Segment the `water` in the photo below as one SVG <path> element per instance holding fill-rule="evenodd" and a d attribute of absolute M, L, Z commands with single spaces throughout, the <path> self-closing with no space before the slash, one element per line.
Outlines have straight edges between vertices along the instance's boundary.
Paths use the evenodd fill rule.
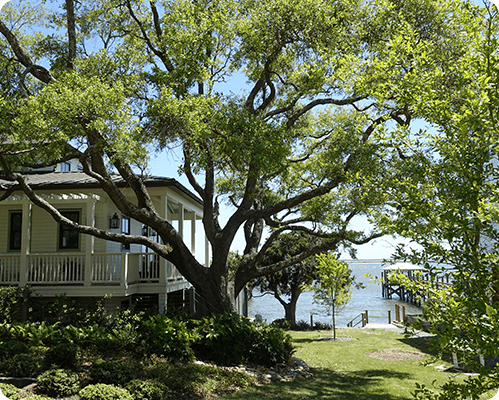
<path fill-rule="evenodd" d="M 336 319 L 338 327 L 345 326 L 350 321 L 364 311 L 369 310 L 370 322 L 379 323 L 388 323 L 388 310 L 391 310 L 392 321 L 395 317 L 395 303 L 406 307 L 406 314 L 421 314 L 421 308 L 395 299 L 384 299 L 381 295 L 381 284 L 369 282 L 370 278 L 364 276 L 367 272 L 373 276 L 381 277 L 382 267 L 380 262 L 362 261 L 356 260 L 356 263 L 349 263 L 350 268 L 357 281 L 364 284 L 365 288 L 358 290 L 354 288 L 352 292 L 352 296 L 349 302 Z M 250 300 L 249 305 L 249 317 L 254 318 L 256 314 L 260 314 L 265 322 L 269 323 L 280 318 L 284 318 L 284 309 L 276 299 L 271 295 L 267 295 L 263 297 L 255 297 Z M 331 316 L 328 316 L 324 306 L 313 303 L 313 292 L 303 292 L 300 297 L 297 304 L 296 315 L 296 320 L 310 322 L 311 313 L 313 313 L 313 321 L 327 323 L 331 323 Z"/>

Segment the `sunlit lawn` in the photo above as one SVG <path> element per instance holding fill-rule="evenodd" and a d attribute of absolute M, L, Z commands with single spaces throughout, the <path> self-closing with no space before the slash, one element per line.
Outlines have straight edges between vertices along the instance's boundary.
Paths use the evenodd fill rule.
<path fill-rule="evenodd" d="M 314 337 L 330 335 L 330 332 L 291 332 L 296 348 L 295 356 L 304 360 L 313 368 L 314 377 L 306 379 L 300 379 L 287 383 L 279 383 L 258 387 L 252 387 L 223 398 L 232 399 L 338 399 L 363 399 L 372 400 L 413 399 L 412 393 L 416 382 L 431 387 L 442 383 L 449 379 L 465 379 L 464 374 L 455 374 L 443 371 L 452 366 L 449 362 L 432 358 L 426 342 L 421 339 L 406 339 L 403 335 L 391 332 L 375 330 L 345 329 L 339 331 L 339 336 L 348 336 L 358 340 L 348 341 L 312 341 Z M 401 361 L 390 361 L 366 357 L 366 353 L 384 349 L 426 353 L 428 357 L 423 360 Z M 496 393 L 490 393 L 480 399 L 490 399 Z"/>

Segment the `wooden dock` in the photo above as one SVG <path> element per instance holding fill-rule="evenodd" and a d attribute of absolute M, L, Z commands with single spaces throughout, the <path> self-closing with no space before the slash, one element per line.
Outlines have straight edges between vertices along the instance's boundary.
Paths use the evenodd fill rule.
<path fill-rule="evenodd" d="M 410 280 L 424 282 L 430 282 L 429 274 L 423 275 L 416 273 L 423 270 L 423 268 L 409 263 L 397 263 L 383 269 L 382 276 L 382 297 L 392 299 L 393 295 L 398 296 L 400 300 L 414 305 L 421 306 L 426 299 L 425 293 L 415 292 L 405 287 L 402 283 L 394 282 L 389 280 L 389 275 L 395 272 L 400 272 L 407 276 Z M 441 288 L 452 285 L 449 281 L 449 276 L 447 275 L 431 280 L 432 284 L 437 288 Z"/>

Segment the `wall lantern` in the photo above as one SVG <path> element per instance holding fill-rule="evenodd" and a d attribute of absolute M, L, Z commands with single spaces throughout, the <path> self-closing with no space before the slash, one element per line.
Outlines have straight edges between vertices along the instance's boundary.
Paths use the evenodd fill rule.
<path fill-rule="evenodd" d="M 120 227 L 120 219 L 116 212 L 110 219 L 109 222 L 110 229 L 119 229 Z"/>

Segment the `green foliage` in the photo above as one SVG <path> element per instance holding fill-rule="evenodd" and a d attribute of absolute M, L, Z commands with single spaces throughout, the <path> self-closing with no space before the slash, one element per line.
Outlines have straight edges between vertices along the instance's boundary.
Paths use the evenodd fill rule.
<path fill-rule="evenodd" d="M 309 257 L 309 258 L 275 273 L 257 278 L 250 282 L 250 288 L 253 290 L 258 289 L 262 294 L 271 293 L 283 306 L 285 310 L 285 317 L 292 325 L 296 323 L 296 305 L 305 285 L 310 285 L 313 281 L 315 277 L 315 257 Z M 303 252 L 311 246 L 314 242 L 318 242 L 317 238 L 298 232 L 295 233 L 283 234 L 279 236 L 265 252 L 259 264 L 264 265 L 269 265 L 284 261 Z"/>
<path fill-rule="evenodd" d="M 464 385 L 451 382 L 438 390 L 450 393 L 449 398 L 479 397 L 487 388 L 479 382 L 488 381 L 494 374 L 487 368 L 477 368 L 474 358 L 477 354 L 494 359 L 498 356 L 499 343 L 496 331 L 499 326 L 497 311 L 499 307 L 499 248 L 497 240 L 499 223 L 497 182 L 498 172 L 498 119 L 499 99 L 497 95 L 499 56 L 498 51 L 499 15 L 493 5 L 486 2 L 481 6 L 468 2 L 456 2 L 453 6 L 453 22 L 460 27 L 460 33 L 450 39 L 449 43 L 466 43 L 461 52 L 443 53 L 452 60 L 444 72 L 441 65 L 430 65 L 430 48 L 420 49 L 418 61 L 426 65 L 424 74 L 412 77 L 412 83 L 402 90 L 403 95 L 416 99 L 414 112 L 426 121 L 428 128 L 415 132 L 401 130 L 390 136 L 394 148 L 390 183 L 383 188 L 389 197 L 391 208 L 378 217 L 379 224 L 389 231 L 406 238 L 411 242 L 411 250 L 400 246 L 394 256 L 424 267 L 431 282 L 408 286 L 428 298 L 424 308 L 425 317 L 430 323 L 430 330 L 438 336 L 436 343 L 439 353 L 454 353 L 465 367 L 480 373 L 479 379 L 471 379 Z M 428 387 L 419 387 L 416 394 L 419 398 L 446 398 Z M 431 281 L 446 275 L 450 277 L 451 286 L 439 287 Z"/>
<path fill-rule="evenodd" d="M 79 378 L 77 374 L 67 370 L 61 369 L 51 369 L 46 371 L 37 377 L 37 384 L 36 388 L 37 392 L 53 397 L 68 397 L 78 393 L 80 389 Z"/>
<path fill-rule="evenodd" d="M 47 367 L 55 366 L 63 369 L 76 370 L 78 369 L 81 356 L 81 349 L 77 344 L 73 343 L 61 343 L 50 347 L 45 354 L 44 363 Z"/>
<path fill-rule="evenodd" d="M 0 363 L 0 370 L 2 374 L 6 376 L 19 377 L 34 377 L 38 376 L 41 372 L 43 363 L 41 359 L 31 353 L 23 353 L 14 355 L 12 358 L 2 360 Z"/>
<path fill-rule="evenodd" d="M 25 343 L 30 343 L 30 345 L 51 345 L 60 342 L 62 338 L 62 334 L 63 330 L 61 330 L 58 323 L 54 324 L 48 324 L 44 322 L 39 323 L 37 322 L 31 322 L 21 323 L 15 322 L 11 324 L 5 323 L 0 325 L 0 336 L 5 340 L 14 340 Z"/>
<path fill-rule="evenodd" d="M 93 362 L 90 371 L 90 377 L 93 383 L 97 383 L 114 384 L 119 386 L 123 386 L 141 374 L 142 370 L 141 364 L 128 362 L 120 359 L 107 361 L 100 359 Z"/>
<path fill-rule="evenodd" d="M 0 389 L 5 397 L 12 400 L 17 400 L 18 396 L 17 395 L 22 390 L 18 388 L 11 384 L 0 383 Z"/>
<path fill-rule="evenodd" d="M 189 330 L 184 322 L 167 318 L 167 317 L 156 315 L 142 322 L 140 329 L 140 338 L 142 347 L 146 353 L 150 355 L 154 354 L 165 357 L 172 361 L 177 362 L 191 361 L 194 357 L 191 345 L 195 337 L 192 331 Z"/>
<path fill-rule="evenodd" d="M 210 365 L 205 365 L 197 363 L 192 363 L 172 365 L 163 362 L 159 362 L 147 373 L 151 378 L 162 382 L 169 388 L 170 397 L 175 397 L 175 393 L 180 393 L 185 396 L 189 396 L 193 398 L 204 397 L 209 393 L 222 393 L 225 391 L 231 391 L 235 388 L 240 388 L 249 386 L 253 380 L 248 375 L 240 371 L 232 371 L 228 369 Z"/>
<path fill-rule="evenodd" d="M 259 363 L 265 365 L 274 365 L 285 362 L 292 356 L 293 348 L 289 336 L 277 327 L 254 323 L 249 320 L 234 313 L 225 313 L 206 317 L 199 321 L 192 321 L 198 337 L 193 345 L 196 357 L 225 365 L 232 365 L 247 362 Z"/>
<path fill-rule="evenodd" d="M 0 343 L 0 360 L 6 360 L 12 357 L 17 354 L 25 353 L 29 353 L 29 346 L 25 343 L 13 340 L 9 341 L 3 342 Z"/>
<path fill-rule="evenodd" d="M 348 263 L 338 261 L 334 254 L 330 253 L 324 253 L 316 256 L 317 263 L 316 272 L 318 277 L 317 284 L 308 286 L 309 290 L 315 291 L 314 298 L 314 302 L 318 303 L 326 307 L 328 314 L 332 316 L 333 336 L 336 338 L 335 316 L 350 300 L 355 277 L 350 276 L 352 271 L 348 268 Z M 357 284 L 357 288 L 362 287 Z"/>
<path fill-rule="evenodd" d="M 148 379 L 144 380 L 137 380 L 133 380 L 126 384 L 125 388 L 128 390 L 135 400 L 165 400 L 168 395 L 168 387 L 160 382 Z"/>
<path fill-rule="evenodd" d="M 270 367 L 281 364 L 287 363 L 290 359 L 294 351 L 294 347 L 291 341 L 291 337 L 281 329 L 275 326 L 261 323 L 255 326 L 256 334 L 251 345 L 252 345 L 248 359 L 249 362 Z"/>
<path fill-rule="evenodd" d="M 8 287 L 2 286 L 4 287 L 0 287 L 0 322 L 6 322 L 10 323 L 15 320 L 19 320 L 21 310 L 24 305 L 28 301 L 29 295 L 29 289 L 21 287 L 10 286 Z"/>
<path fill-rule="evenodd" d="M 79 396 L 81 400 L 133 400 L 133 398 L 129 392 L 125 389 L 117 387 L 113 385 L 103 384 L 97 384 L 93 385 L 89 385 L 79 391 Z"/>
<path fill-rule="evenodd" d="M 368 214 L 380 206 L 381 195 L 370 185 L 373 175 L 383 175 L 384 148 L 374 133 L 383 133 L 392 122 L 406 126 L 412 117 L 411 96 L 399 96 L 397 90 L 408 87 L 422 69 L 425 73 L 433 60 L 441 68 L 446 67 L 441 50 L 429 55 L 426 64 L 413 59 L 433 47 L 454 54 L 456 30 L 444 28 L 452 10 L 446 1 L 411 1 L 409 5 L 380 0 L 365 2 L 344 0 L 321 2 L 315 0 L 243 1 L 226 0 L 212 1 L 122 2 L 99 0 L 90 3 L 75 2 L 75 32 L 71 32 L 72 15 L 63 16 L 55 5 L 48 6 L 40 16 L 9 11 L 0 46 L 6 81 L 0 116 L 2 166 L 8 171 L 26 171 L 33 163 L 51 167 L 68 155 L 79 159 L 93 177 L 112 186 L 118 181 L 109 175 L 116 171 L 129 183 L 147 175 L 149 152 L 179 149 L 182 161 L 178 168 L 186 176 L 205 205 L 205 231 L 214 246 L 212 268 L 201 266 L 179 241 L 169 222 L 121 194 L 117 187 L 106 191 L 123 212 L 132 211 L 135 219 L 150 224 L 179 255 L 178 268 L 207 300 L 226 311 L 234 311 L 236 295 L 250 278 L 275 271 L 287 263 L 265 269 L 260 264 L 264 227 L 278 228 L 270 240 L 284 232 L 308 229 L 322 241 L 301 252 L 311 256 L 321 251 L 368 241 L 373 235 L 348 229 L 352 216 Z M 243 262 L 235 275 L 227 267 L 227 256 L 235 234 L 242 226 L 249 235 Z M 219 200 L 238 206 L 224 227 L 218 219 Z M 236 94 L 224 84 L 236 76 L 248 84 Z M 18 52 L 25 53 L 35 65 L 27 71 Z M 52 35 L 38 28 L 45 24 L 61 36 Z M 5 40 L 15 34 L 19 48 Z M 289 267 L 304 259 L 297 254 Z M 103 231 L 99 232 L 110 240 L 118 238 Z M 74 33 L 76 41 L 62 40 Z M 148 199 L 147 190 L 136 197 Z M 7 26 L 23 27 L 9 32 Z M 196 181 L 202 175 L 205 183 Z"/>

